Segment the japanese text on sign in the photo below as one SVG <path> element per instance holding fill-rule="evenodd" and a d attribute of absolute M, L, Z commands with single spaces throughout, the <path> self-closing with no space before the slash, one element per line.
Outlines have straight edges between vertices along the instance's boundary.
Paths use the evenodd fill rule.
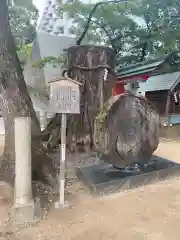
<path fill-rule="evenodd" d="M 50 109 L 50 111 L 57 113 L 78 113 L 80 112 L 79 93 L 79 86 L 76 84 L 69 81 L 60 81 L 60 82 L 52 84 L 51 89 Z"/>

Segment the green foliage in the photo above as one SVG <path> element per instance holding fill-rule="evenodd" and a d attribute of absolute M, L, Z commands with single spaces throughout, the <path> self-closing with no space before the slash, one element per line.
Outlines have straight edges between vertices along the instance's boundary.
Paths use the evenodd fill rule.
<path fill-rule="evenodd" d="M 32 4 L 32 0 L 14 0 L 12 5 L 12 1 L 8 1 L 11 30 L 14 38 L 17 50 L 18 55 L 22 66 L 25 64 L 27 58 L 31 52 L 32 47 L 31 44 L 35 36 L 36 32 L 36 25 L 38 14 L 38 12 L 34 5 Z"/>
<path fill-rule="evenodd" d="M 34 5 L 33 6 L 33 1 L 31 0 L 13 0 L 14 5 L 17 6 L 24 8 L 29 10 L 36 11 L 36 9 Z"/>
<path fill-rule="evenodd" d="M 180 33 L 179 29 L 180 19 L 180 0 L 134 0 L 127 3 L 106 3 L 99 6 L 93 15 L 90 26 L 84 40 L 84 43 L 99 44 L 104 44 L 113 48 L 116 52 L 117 64 L 122 67 L 130 64 L 139 62 L 157 57 L 161 57 L 173 51 L 180 51 Z M 85 4 L 77 0 L 72 4 L 59 4 L 59 15 L 64 11 L 73 21 L 73 27 L 69 30 L 76 36 L 77 40 L 81 35 L 87 22 L 88 17 L 94 6 L 93 4 Z M 62 64 L 61 57 L 59 58 L 48 57 L 48 58 L 42 60 L 40 66 L 41 67 L 50 62 L 54 65 Z"/>
<path fill-rule="evenodd" d="M 92 19 L 91 24 L 86 37 L 86 41 L 93 43 L 106 43 L 115 46 L 119 48 L 120 47 L 123 36 L 125 37 L 130 34 L 128 34 L 129 29 L 127 29 L 127 25 L 128 26 L 134 25 L 134 21 L 128 17 L 128 9 L 129 5 L 125 4 L 119 4 L 110 4 L 102 5 L 98 7 L 94 14 Z M 59 7 L 68 13 L 69 17 L 73 19 L 74 25 L 72 28 L 72 32 L 76 35 L 77 39 L 81 34 L 85 26 L 89 13 L 92 9 L 94 5 L 92 4 L 84 4 L 80 2 L 76 1 L 72 4 L 66 4 Z"/>
<path fill-rule="evenodd" d="M 100 5 L 97 9 L 93 16 L 85 41 L 89 43 L 102 44 L 113 47 L 117 54 L 118 63 L 122 66 L 134 63 L 140 62 L 146 59 L 151 59 L 157 56 L 161 56 L 174 50 L 179 51 L 180 49 L 180 33 L 179 29 L 180 19 L 180 0 L 134 0 L 127 3 L 113 3 Z M 81 35 L 87 21 L 90 12 L 94 5 L 92 4 L 84 4 L 77 0 L 72 4 L 60 5 L 59 9 L 67 13 L 69 17 L 73 20 L 74 25 L 71 31 L 75 34 L 77 38 Z"/>
<path fill-rule="evenodd" d="M 32 50 L 32 44 L 27 44 L 25 45 L 26 44 L 22 45 L 21 46 L 19 49 L 17 47 L 17 51 L 20 62 L 23 67 L 29 55 L 31 54 Z"/>
<path fill-rule="evenodd" d="M 62 55 L 58 57 L 49 56 L 44 58 L 39 61 L 34 63 L 33 66 L 34 67 L 38 68 L 42 68 L 49 64 L 53 65 L 54 69 L 55 68 L 61 65 L 63 68 L 63 66 L 65 67 L 67 59 L 66 60 L 66 55 Z"/>
<path fill-rule="evenodd" d="M 180 2 L 176 0 L 153 0 L 149 1 L 147 0 L 143 0 L 141 4 L 137 5 L 137 9 L 133 9 L 132 13 L 142 18 L 145 22 L 145 26 L 143 30 L 147 37 L 148 47 L 148 52 L 159 56 L 160 55 L 168 53 L 175 50 L 179 51 L 180 46 L 179 43 L 179 37 L 180 33 L 179 29 L 180 17 L 179 19 L 180 7 Z"/>
<path fill-rule="evenodd" d="M 35 36 L 36 30 L 36 22 L 38 13 L 36 9 L 33 5 L 27 4 L 27 6 L 25 5 L 26 1 L 24 1 L 24 5 L 18 5 L 18 0 L 17 2 L 16 0 L 17 4 L 13 5 L 9 4 L 9 12 L 11 28 L 12 33 L 15 39 L 15 43 L 18 45 L 24 44 L 28 44 L 32 42 Z"/>

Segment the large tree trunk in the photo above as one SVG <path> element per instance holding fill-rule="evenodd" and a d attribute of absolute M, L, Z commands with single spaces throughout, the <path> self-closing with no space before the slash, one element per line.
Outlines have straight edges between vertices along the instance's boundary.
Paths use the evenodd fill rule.
<path fill-rule="evenodd" d="M 73 46 L 68 49 L 68 76 L 73 79 L 83 84 L 80 88 L 81 105 L 80 107 L 81 111 L 80 115 L 74 115 L 68 116 L 67 131 L 67 141 L 69 150 L 73 152 L 74 150 L 70 145 L 74 145 L 74 141 L 78 144 L 83 145 L 83 140 L 86 135 L 90 135 L 91 147 L 93 147 L 93 141 L 94 121 L 95 117 L 102 107 L 104 103 L 112 94 L 112 90 L 115 85 L 116 77 L 114 71 L 115 59 L 115 55 L 114 51 L 110 48 L 102 46 L 86 45 L 80 46 Z M 43 134 L 43 138 L 48 138 L 52 131 L 52 129 L 55 129 L 56 134 L 52 133 L 57 137 L 50 139 L 51 145 L 54 147 L 56 143 L 60 143 L 58 137 L 61 137 L 58 133 L 59 130 L 56 124 L 60 123 L 60 114 L 56 114 L 53 118 L 49 123 Z M 106 70 L 108 72 L 107 79 L 104 75 Z M 72 138 L 74 140 L 72 143 Z"/>
<path fill-rule="evenodd" d="M 52 162 L 47 158 L 46 154 L 43 149 L 40 137 L 40 125 L 33 108 L 32 102 L 28 94 L 22 71 L 18 57 L 16 52 L 14 43 L 9 23 L 8 9 L 6 0 L 0 0 L 0 94 L 1 106 L 4 119 L 5 123 L 5 146 L 4 155 L 2 160 L 0 164 L 1 174 L 3 173 L 4 177 L 11 177 L 11 179 L 5 179 L 12 182 L 13 182 L 13 178 L 15 158 L 14 125 L 14 117 L 22 116 L 23 117 L 30 117 L 32 121 L 32 164 L 33 172 L 35 172 L 37 177 L 44 181 L 46 179 L 47 182 L 52 184 L 55 173 Z M 23 141 L 22 144 L 23 147 Z"/>
<path fill-rule="evenodd" d="M 160 118 L 155 108 L 148 100 L 143 97 L 138 97 L 128 94 L 123 94 L 110 98 L 95 120 L 94 139 L 95 145 L 97 150 L 103 155 L 103 159 L 105 159 L 112 163 L 113 166 L 117 168 L 124 168 L 129 165 L 134 164 L 147 164 L 151 157 L 154 151 L 157 149 L 159 142 Z"/>
<path fill-rule="evenodd" d="M 67 132 L 67 139 L 71 140 L 75 138 L 77 142 L 78 141 L 83 138 L 87 135 L 89 135 L 91 140 L 91 146 L 93 146 L 93 122 L 95 117 L 97 113 L 103 105 L 104 101 L 110 96 L 112 95 L 112 89 L 115 84 L 114 63 L 114 58 L 115 56 L 113 50 L 109 48 L 101 46 L 86 45 L 82 46 L 73 46 L 68 49 L 68 76 L 73 79 L 83 84 L 80 88 L 81 105 L 80 107 L 81 111 L 80 115 L 72 115 L 68 117 Z M 54 120 L 48 125 L 45 131 L 47 134 L 52 127 L 52 123 L 56 124 L 57 121 L 54 121 L 59 117 L 56 115 Z M 104 79 L 105 70 L 108 71 L 107 79 Z M 68 146 L 70 147 L 71 143 L 69 141 Z"/>
<path fill-rule="evenodd" d="M 114 72 L 115 56 L 114 51 L 110 48 L 102 46 L 86 45 L 80 46 L 73 46 L 68 49 L 68 74 L 70 78 L 75 79 L 83 84 L 80 89 L 81 95 L 81 113 L 79 116 L 75 115 L 72 119 L 70 125 L 72 130 L 67 132 L 70 134 L 77 134 L 77 137 L 82 137 L 87 134 L 90 134 L 91 144 L 93 147 L 93 141 L 94 121 L 95 117 L 102 107 L 104 103 L 104 101 L 112 95 L 112 89 L 115 85 L 116 76 L 115 76 Z M 105 78 L 105 71 L 109 72 Z"/>

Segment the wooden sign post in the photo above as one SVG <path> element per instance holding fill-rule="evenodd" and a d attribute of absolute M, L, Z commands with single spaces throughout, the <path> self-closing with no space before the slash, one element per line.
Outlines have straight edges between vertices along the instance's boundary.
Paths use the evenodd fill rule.
<path fill-rule="evenodd" d="M 64 78 L 57 81 L 51 82 L 51 90 L 49 106 L 50 112 L 57 113 L 62 113 L 61 126 L 61 147 L 60 164 L 59 185 L 59 198 L 58 207 L 63 207 L 65 202 L 64 199 L 65 172 L 67 170 L 65 169 L 66 149 L 66 142 L 67 114 L 79 114 L 80 112 L 80 94 L 79 87 L 80 83 L 68 78 Z"/>

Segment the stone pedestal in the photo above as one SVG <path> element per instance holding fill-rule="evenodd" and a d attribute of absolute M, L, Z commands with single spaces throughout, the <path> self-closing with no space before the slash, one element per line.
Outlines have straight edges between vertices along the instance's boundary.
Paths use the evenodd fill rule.
<path fill-rule="evenodd" d="M 35 210 L 34 203 L 32 199 L 32 188 L 31 165 L 31 120 L 30 118 L 22 117 L 18 117 L 20 118 L 15 118 L 15 123 L 14 121 L 15 127 L 15 157 L 16 155 L 15 164 L 15 192 L 14 201 L 13 214 L 12 212 L 13 217 L 13 221 L 16 222 L 20 223 L 31 222 L 35 220 Z"/>
<path fill-rule="evenodd" d="M 29 118 L 22 117 L 18 118 L 15 118 L 15 157 L 16 155 L 15 164 L 15 205 L 25 205 L 30 203 L 32 198 L 31 177 L 31 119 Z"/>
<path fill-rule="evenodd" d="M 176 163 L 160 157 L 153 155 L 151 159 L 148 164 L 144 165 L 144 168 L 129 168 L 119 170 L 112 167 L 112 165 L 104 162 L 94 164 L 87 166 L 82 166 L 77 169 L 77 176 L 90 190 L 92 194 L 97 196 L 101 196 L 127 190 L 154 183 L 174 177 L 180 176 L 180 164 Z"/>
<path fill-rule="evenodd" d="M 12 216 L 13 222 L 18 224 L 29 223 L 36 221 L 35 214 L 35 208 L 34 203 L 32 200 L 31 202 L 25 205 L 26 204 L 22 205 L 14 205 L 13 209 L 12 210 Z"/>

